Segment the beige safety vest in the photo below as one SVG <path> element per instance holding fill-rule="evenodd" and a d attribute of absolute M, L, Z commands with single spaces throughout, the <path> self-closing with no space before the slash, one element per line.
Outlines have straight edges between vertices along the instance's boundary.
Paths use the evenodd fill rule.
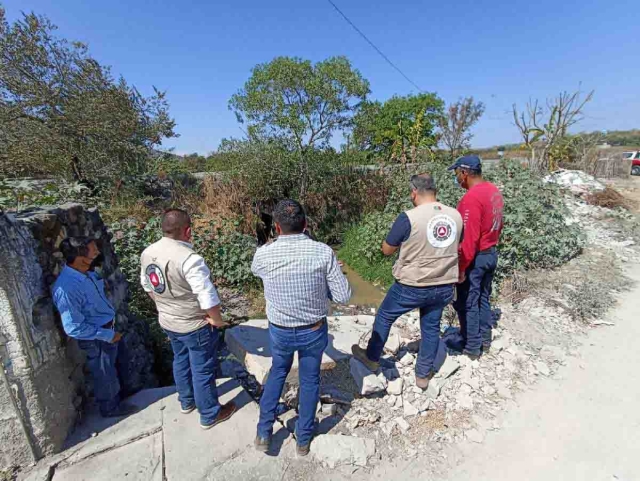
<path fill-rule="evenodd" d="M 163 236 L 162 239 L 148 247 L 141 255 L 142 272 L 147 278 L 154 290 L 154 297 L 159 316 L 159 323 L 165 329 L 179 333 L 188 333 L 199 329 L 208 323 L 205 319 L 206 313 L 200 306 L 197 297 L 193 292 L 183 273 L 183 266 L 186 260 L 194 253 L 193 249 L 178 241 Z"/>
<path fill-rule="evenodd" d="M 410 237 L 401 244 L 399 257 L 393 268 L 393 275 L 399 283 L 411 286 L 422 287 L 456 283 L 458 279 L 458 249 L 463 227 L 463 221 L 458 211 L 440 203 L 436 202 L 421 205 L 406 212 L 411 225 Z"/>

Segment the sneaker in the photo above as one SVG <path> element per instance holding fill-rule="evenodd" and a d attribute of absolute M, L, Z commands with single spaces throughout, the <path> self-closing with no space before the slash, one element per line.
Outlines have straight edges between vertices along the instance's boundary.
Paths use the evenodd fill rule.
<path fill-rule="evenodd" d="M 434 377 L 434 373 L 430 373 L 427 377 L 420 377 L 416 375 L 415 379 L 416 385 L 416 386 L 424 391 L 428 388 L 430 380 Z"/>
<path fill-rule="evenodd" d="M 463 352 L 463 355 L 465 355 L 470 359 L 473 361 L 477 360 L 481 357 L 482 353 L 482 351 L 480 350 L 476 352 L 465 349 Z"/>
<path fill-rule="evenodd" d="M 354 357 L 367 367 L 370 371 L 375 372 L 379 369 L 380 365 L 379 362 L 372 361 L 367 357 L 366 350 L 362 348 L 358 345 L 354 344 L 351 349 Z"/>
<path fill-rule="evenodd" d="M 310 443 L 305 445 L 304 446 L 296 444 L 296 451 L 297 455 L 303 457 L 308 455 L 310 451 Z"/>
<path fill-rule="evenodd" d="M 271 440 L 269 436 L 269 438 L 263 438 L 258 435 L 255 439 L 254 441 L 254 445 L 257 451 L 265 453 L 268 452 L 270 445 Z"/>
<path fill-rule="evenodd" d="M 192 405 L 185 408 L 186 407 L 181 407 L 180 412 L 183 414 L 188 414 L 192 412 L 196 409 L 196 405 Z"/>
<path fill-rule="evenodd" d="M 220 412 L 214 420 L 207 424 L 201 423 L 201 428 L 206 430 L 210 429 L 216 425 L 227 420 L 236 412 L 237 408 L 233 402 L 230 402 L 222 406 Z"/>
<path fill-rule="evenodd" d="M 103 413 L 102 416 L 107 418 L 128 416 L 138 412 L 139 408 L 133 405 L 123 402 L 121 402 L 116 408 L 108 413 Z"/>

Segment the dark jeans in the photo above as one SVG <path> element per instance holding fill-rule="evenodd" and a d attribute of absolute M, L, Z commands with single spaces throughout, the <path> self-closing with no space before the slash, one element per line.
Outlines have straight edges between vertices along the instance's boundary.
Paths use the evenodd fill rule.
<path fill-rule="evenodd" d="M 216 418 L 221 408 L 219 403 L 215 378 L 219 333 L 217 329 L 208 325 L 195 331 L 187 333 L 177 333 L 165 330 L 170 340 L 174 354 L 173 371 L 179 401 L 184 409 L 195 405 L 200 413 L 201 424 L 209 424 Z"/>
<path fill-rule="evenodd" d="M 466 273 L 466 279 L 464 283 L 457 285 L 457 298 L 453 305 L 457 311 L 460 323 L 460 331 L 465 343 L 465 350 L 473 354 L 479 354 L 483 343 L 490 343 L 493 322 L 491 311 L 490 300 L 492 289 L 492 283 L 498 260 L 497 249 L 493 248 L 477 254 L 472 264 Z"/>
<path fill-rule="evenodd" d="M 116 366 L 119 342 L 114 344 L 98 340 L 78 340 L 78 345 L 86 354 L 86 364 L 92 379 L 94 395 L 102 415 L 107 415 L 118 407 L 120 400 L 120 385 L 118 373 Z"/>
<path fill-rule="evenodd" d="M 260 416 L 257 428 L 258 437 L 269 438 L 272 434 L 276 413 L 276 409 L 287 377 L 293 364 L 294 354 L 298 352 L 299 374 L 299 395 L 298 418 L 296 429 L 297 443 L 302 446 L 309 445 L 314 431 L 315 415 L 320 393 L 320 369 L 323 353 L 328 344 L 328 327 L 326 321 L 320 328 L 316 329 L 303 328 L 285 329 L 270 324 L 269 328 L 272 359 L 272 366 L 260 402 Z"/>
<path fill-rule="evenodd" d="M 390 288 L 381 305 L 376 316 L 372 335 L 367 348 L 367 357 L 373 361 L 379 361 L 393 324 L 400 316 L 416 308 L 420 308 L 421 343 L 416 368 L 416 376 L 425 378 L 435 371 L 434 363 L 440 342 L 440 321 L 444 309 L 453 299 L 454 288 L 453 284 L 428 287 L 413 287 L 395 282 Z"/>

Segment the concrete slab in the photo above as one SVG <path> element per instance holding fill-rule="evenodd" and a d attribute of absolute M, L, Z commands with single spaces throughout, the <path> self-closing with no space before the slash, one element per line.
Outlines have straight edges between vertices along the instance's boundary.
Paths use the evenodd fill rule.
<path fill-rule="evenodd" d="M 209 430 L 203 430 L 200 426 L 197 411 L 187 415 L 180 414 L 178 402 L 167 402 L 164 412 L 164 420 L 165 474 L 167 481 L 179 481 L 195 479 L 218 479 L 212 476 L 220 466 L 248 450 L 253 450 L 253 444 L 259 412 L 258 406 L 235 379 L 218 379 L 217 382 L 221 404 L 233 400 L 239 408 L 231 419 Z"/>
<path fill-rule="evenodd" d="M 162 433 L 157 433 L 131 443 L 69 466 L 56 469 L 52 481 L 110 481 L 115 480 L 140 481 L 162 481 Z"/>
<path fill-rule="evenodd" d="M 64 456 L 67 463 L 77 463 L 83 459 L 111 449 L 125 445 L 135 440 L 160 431 L 162 427 L 162 413 L 166 403 L 175 392 L 175 387 L 144 390 L 127 399 L 127 402 L 139 407 L 140 411 L 125 418 L 105 418 L 101 417 L 95 406 L 87 413 L 83 421 L 69 438 L 66 443 L 68 456 Z"/>
<path fill-rule="evenodd" d="M 263 385 L 266 381 L 271 365 L 271 355 L 268 328 L 268 319 L 258 319 L 249 321 L 233 328 L 226 330 L 225 339 L 228 349 L 238 360 L 244 364 L 248 372 L 255 376 L 257 381 Z M 351 346 L 367 335 L 373 326 L 374 316 L 360 315 L 358 316 L 334 316 L 328 318 L 329 326 L 329 345 L 324 354 L 321 369 L 328 370 L 335 368 L 337 362 L 351 357 Z M 296 384 L 298 376 L 298 360 L 296 355 L 288 381 Z"/>

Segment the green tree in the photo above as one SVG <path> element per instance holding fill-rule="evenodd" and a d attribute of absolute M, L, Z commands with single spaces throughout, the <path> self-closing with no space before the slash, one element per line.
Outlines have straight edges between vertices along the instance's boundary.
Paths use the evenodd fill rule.
<path fill-rule="evenodd" d="M 248 124 L 249 137 L 274 138 L 286 143 L 293 149 L 302 151 L 310 147 L 326 147 L 335 131 L 349 128 L 353 117 L 369 92 L 369 84 L 345 57 L 335 57 L 313 64 L 309 61 L 290 57 L 278 57 L 270 62 L 255 66 L 251 76 L 242 89 L 231 98 L 229 108 L 235 112 L 239 122 Z"/>
<path fill-rule="evenodd" d="M 415 159 L 416 152 L 420 149 L 432 149 L 437 143 L 436 127 L 443 114 L 444 103 L 434 92 L 415 95 L 402 96 L 395 96 L 383 103 L 377 101 L 364 104 L 354 121 L 353 140 L 355 144 L 375 157 L 381 157 L 386 160 L 406 162 L 408 155 Z"/>
<path fill-rule="evenodd" d="M 60 176 L 90 183 L 100 179 L 114 179 L 143 171 L 151 149 L 164 138 L 174 136 L 174 122 L 169 115 L 165 94 L 155 89 L 153 95 L 145 97 L 123 79 L 115 80 L 107 67 L 101 66 L 89 53 L 86 45 L 60 38 L 55 35 L 56 27 L 45 17 L 34 14 L 25 14 L 11 25 L 7 22 L 4 10 L 0 9 L 0 171 L 7 175 L 49 175 Z"/>

